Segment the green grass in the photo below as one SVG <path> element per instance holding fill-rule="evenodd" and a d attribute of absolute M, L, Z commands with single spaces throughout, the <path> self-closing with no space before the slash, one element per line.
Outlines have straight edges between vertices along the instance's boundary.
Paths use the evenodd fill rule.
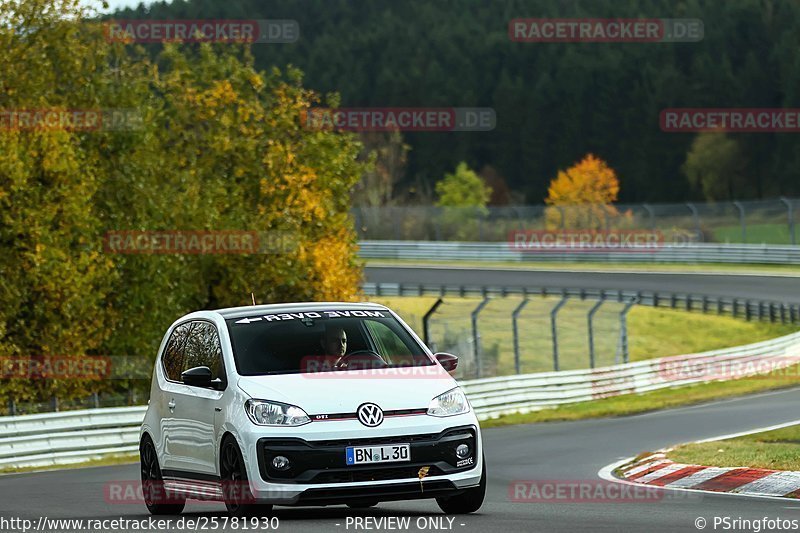
<path fill-rule="evenodd" d="M 796 326 L 760 322 L 749 322 L 731 317 L 638 306 L 629 313 L 628 322 L 630 361 L 635 361 L 665 356 L 694 353 L 748 344 L 796 332 Z M 493 299 L 480 314 L 479 325 L 484 355 L 484 375 L 503 375 L 515 373 L 510 313 L 522 300 L 513 297 Z M 553 371 L 550 311 L 558 298 L 532 298 L 519 318 L 521 373 Z M 439 350 L 449 350 L 471 361 L 472 347 L 466 340 L 471 338 L 470 312 L 480 303 L 480 298 L 455 298 L 447 298 L 431 320 L 431 337 Z M 589 367 L 586 314 L 595 301 L 571 300 L 559 313 L 559 367 L 563 370 Z M 618 314 L 623 304 L 608 302 L 596 313 L 595 324 L 596 367 L 617 363 L 619 326 Z M 423 316 L 436 301 L 436 297 L 377 297 L 372 299 L 393 309 L 421 335 Z M 442 341 L 447 337 L 452 339 L 448 345 Z M 453 338 L 461 343 L 452 343 Z"/>
<path fill-rule="evenodd" d="M 782 470 L 800 470 L 800 425 L 714 442 L 685 444 L 677 447 L 666 454 L 670 459 L 681 463 L 725 467 L 746 467 Z"/>
<path fill-rule="evenodd" d="M 12 466 L 0 467 L 0 473 L 19 473 L 39 471 L 83 468 L 137 463 L 139 459 L 138 453 L 133 453 L 129 454 L 121 454 L 109 456 L 100 459 L 96 459 L 63 465 L 33 466 L 28 466 L 18 467 Z"/>
<path fill-rule="evenodd" d="M 784 245 L 790 245 L 791 239 L 788 224 L 748 224 L 746 230 L 746 243 Z M 713 230 L 713 234 L 716 241 L 721 242 L 742 243 L 741 225 L 715 227 Z"/>
<path fill-rule="evenodd" d="M 800 268 L 796 265 L 749 265 L 706 263 L 702 264 L 648 263 L 613 263 L 591 262 L 541 262 L 529 261 L 524 262 L 512 261 L 460 261 L 456 263 L 452 261 L 373 259 L 366 262 L 367 266 L 410 266 L 414 265 L 452 267 L 505 268 L 524 270 L 592 270 L 612 272 L 618 271 L 629 272 L 680 272 L 758 274 L 775 274 L 800 276 Z"/>
<path fill-rule="evenodd" d="M 530 413 L 509 415 L 481 422 L 481 426 L 485 428 L 498 427 L 517 424 L 525 424 L 558 421 L 567 421 L 593 418 L 626 416 L 669 408 L 697 404 L 725 398 L 738 396 L 771 390 L 800 386 L 800 364 L 786 369 L 761 376 L 740 379 L 731 381 L 706 383 L 659 390 L 646 393 L 624 395 L 537 411 Z"/>

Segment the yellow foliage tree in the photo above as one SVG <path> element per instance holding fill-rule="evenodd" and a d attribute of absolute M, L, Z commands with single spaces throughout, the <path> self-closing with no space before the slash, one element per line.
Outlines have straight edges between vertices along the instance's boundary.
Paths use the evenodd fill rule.
<path fill-rule="evenodd" d="M 618 212 L 612 203 L 617 200 L 620 187 L 615 171 L 608 166 L 605 161 L 588 153 L 583 159 L 565 171 L 559 171 L 557 177 L 551 181 L 545 203 L 551 207 L 546 210 L 546 222 L 548 229 L 563 227 L 569 229 L 598 229 L 605 226 L 607 218 L 618 216 Z"/>

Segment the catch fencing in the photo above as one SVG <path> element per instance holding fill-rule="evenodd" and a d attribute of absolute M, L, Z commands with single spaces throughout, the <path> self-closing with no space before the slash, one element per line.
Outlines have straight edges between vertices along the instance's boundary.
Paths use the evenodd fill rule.
<path fill-rule="evenodd" d="M 780 198 L 772 200 L 746 201 L 724 201 L 709 203 L 648 204 L 580 205 L 561 206 L 527 205 L 477 208 L 466 208 L 423 206 L 354 207 L 351 211 L 358 237 L 362 240 L 465 241 L 506 241 L 511 231 L 567 229 L 626 230 L 636 229 L 662 232 L 669 240 L 715 243 L 754 243 L 794 245 L 798 243 L 797 226 L 800 221 L 800 199 Z"/>
<path fill-rule="evenodd" d="M 667 244 L 656 249 L 603 251 L 549 250 L 528 251 L 517 249 L 508 242 L 469 242 L 405 241 L 400 240 L 388 241 L 362 240 L 359 244 L 359 256 L 364 259 L 459 261 L 538 262 L 576 262 L 661 263 L 710 263 L 800 265 L 800 246 L 753 244 L 725 244 L 691 243 L 679 245 Z"/>

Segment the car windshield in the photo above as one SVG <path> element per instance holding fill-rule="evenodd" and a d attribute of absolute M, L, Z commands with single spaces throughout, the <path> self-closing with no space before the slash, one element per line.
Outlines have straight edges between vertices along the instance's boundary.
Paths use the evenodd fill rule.
<path fill-rule="evenodd" d="M 240 375 L 256 375 L 338 371 L 396 367 L 427 366 L 435 364 L 422 347 L 389 312 L 382 310 L 320 310 L 299 312 L 264 314 L 227 320 L 237 370 Z"/>

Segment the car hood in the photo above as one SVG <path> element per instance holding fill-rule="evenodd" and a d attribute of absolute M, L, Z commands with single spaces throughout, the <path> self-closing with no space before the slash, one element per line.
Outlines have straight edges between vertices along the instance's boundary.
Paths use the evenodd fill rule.
<path fill-rule="evenodd" d="M 433 398 L 459 385 L 440 365 L 432 365 L 419 373 L 420 367 L 413 369 L 394 369 L 362 370 L 240 377 L 238 383 L 239 388 L 252 398 L 278 401 L 298 406 L 310 414 L 354 413 L 361 404 L 368 402 L 376 404 L 385 410 L 427 408 Z"/>

